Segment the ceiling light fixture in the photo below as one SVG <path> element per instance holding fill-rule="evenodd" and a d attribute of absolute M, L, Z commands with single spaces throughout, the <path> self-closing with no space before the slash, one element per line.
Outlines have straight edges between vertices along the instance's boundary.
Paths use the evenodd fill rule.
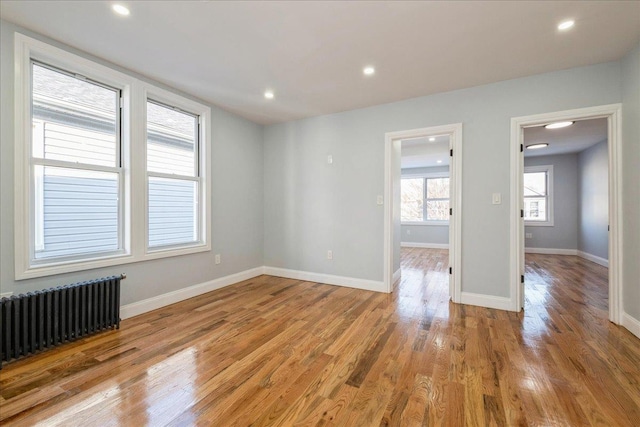
<path fill-rule="evenodd" d="M 120 15 L 125 16 L 131 15 L 130 14 L 130 12 L 128 8 L 120 4 L 114 4 L 112 7 L 113 11 Z"/>
<path fill-rule="evenodd" d="M 550 144 L 546 143 L 535 143 L 537 144 L 533 144 L 526 146 L 527 149 L 531 149 L 531 150 L 544 148 L 548 146 Z"/>
<path fill-rule="evenodd" d="M 430 137 L 429 140 L 431 142 L 433 142 L 437 139 L 434 137 Z"/>
<path fill-rule="evenodd" d="M 367 76 L 371 76 L 371 75 L 375 74 L 375 68 L 372 66 L 368 66 L 363 69 L 363 74 Z"/>
<path fill-rule="evenodd" d="M 571 28 L 575 25 L 575 21 L 573 20 L 565 20 L 559 24 L 557 28 L 562 31 L 563 31 L 567 30 Z"/>
<path fill-rule="evenodd" d="M 265 91 L 264 96 L 266 99 L 273 99 L 274 97 L 274 92 L 270 90 L 266 90 L 268 91 Z"/>
<path fill-rule="evenodd" d="M 442 160 L 437 160 L 437 162 L 438 164 L 442 163 Z"/>
<path fill-rule="evenodd" d="M 558 129 L 570 126 L 575 123 L 573 122 L 575 121 L 564 121 L 562 122 L 558 122 L 545 125 L 545 128 L 548 129 Z"/>

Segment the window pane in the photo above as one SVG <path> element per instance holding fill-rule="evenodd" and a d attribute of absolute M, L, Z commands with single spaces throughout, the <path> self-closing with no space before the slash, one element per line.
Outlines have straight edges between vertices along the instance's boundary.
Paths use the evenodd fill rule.
<path fill-rule="evenodd" d="M 449 199 L 449 178 L 427 178 L 427 199 L 439 198 L 444 199 Z"/>
<path fill-rule="evenodd" d="M 546 208 L 546 198 L 542 197 L 530 197 L 524 199 L 525 209 L 524 208 L 525 216 L 525 220 L 532 221 L 547 221 Z"/>
<path fill-rule="evenodd" d="M 417 179 L 401 179 L 401 221 L 423 221 L 423 190 L 424 181 L 421 177 Z"/>
<path fill-rule="evenodd" d="M 196 181 L 149 177 L 149 247 L 153 247 L 197 242 L 197 221 L 198 217 L 197 212 L 198 189 Z"/>
<path fill-rule="evenodd" d="M 449 200 L 444 200 L 442 201 L 427 201 L 427 220 L 440 220 L 445 221 L 449 219 Z"/>
<path fill-rule="evenodd" d="M 547 187 L 546 182 L 547 172 L 531 172 L 524 174 L 524 197 L 533 196 L 545 196 Z"/>
<path fill-rule="evenodd" d="M 151 102 L 147 102 L 147 171 L 196 177 L 195 161 L 196 157 L 196 141 L 197 117 Z"/>
<path fill-rule="evenodd" d="M 36 186 L 36 233 L 41 235 L 36 237 L 37 247 L 35 253 L 35 259 L 114 251 L 119 250 L 118 225 L 118 198 L 119 178 L 117 173 L 100 172 L 42 166 L 35 166 L 34 171 Z"/>
<path fill-rule="evenodd" d="M 118 105 L 119 101 L 119 91 L 101 86 L 34 63 L 33 68 L 32 118 L 33 124 L 33 157 L 113 167 L 117 166 Z"/>

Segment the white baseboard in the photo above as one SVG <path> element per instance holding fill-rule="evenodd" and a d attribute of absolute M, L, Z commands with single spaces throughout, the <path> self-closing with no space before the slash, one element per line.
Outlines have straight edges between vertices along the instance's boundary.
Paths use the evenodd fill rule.
<path fill-rule="evenodd" d="M 401 242 L 401 247 L 425 248 L 438 249 L 447 249 L 449 248 L 449 244 L 428 243 L 412 242 Z"/>
<path fill-rule="evenodd" d="M 578 256 L 605 267 L 609 267 L 609 262 L 608 260 L 588 253 L 580 251 L 578 251 Z"/>
<path fill-rule="evenodd" d="M 307 281 L 348 287 L 379 292 L 387 292 L 384 282 L 340 276 L 331 275 L 322 273 L 317 273 L 264 266 L 264 274 L 269 275 Z"/>
<path fill-rule="evenodd" d="M 264 267 L 258 267 L 252 269 L 202 283 L 160 295 L 137 302 L 121 306 L 120 314 L 122 319 L 126 319 L 138 315 L 178 302 L 221 288 L 246 280 L 259 276 L 264 274 Z"/>
<path fill-rule="evenodd" d="M 513 311 L 513 307 L 514 305 L 510 298 L 493 296 L 466 292 L 461 292 L 461 303 L 471 305 L 489 308 L 504 310 L 509 311 Z"/>
<path fill-rule="evenodd" d="M 539 248 L 525 247 L 525 253 L 543 254 L 560 255 L 569 255 L 578 256 L 578 249 L 568 249 L 546 248 Z"/>
<path fill-rule="evenodd" d="M 640 338 L 640 321 L 636 319 L 630 315 L 624 312 L 623 311 L 622 321 L 622 325 L 632 333 L 639 338 Z"/>

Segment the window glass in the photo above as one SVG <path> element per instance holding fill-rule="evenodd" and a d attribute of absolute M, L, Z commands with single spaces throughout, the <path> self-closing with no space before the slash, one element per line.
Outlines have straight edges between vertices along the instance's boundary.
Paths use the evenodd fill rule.
<path fill-rule="evenodd" d="M 424 184 L 424 178 L 419 178 L 415 179 L 401 179 L 401 221 L 423 221 L 423 206 Z"/>
<path fill-rule="evenodd" d="M 149 247 L 154 247 L 190 243 L 198 241 L 197 224 L 197 207 L 198 196 L 197 181 L 149 177 L 149 207 L 148 211 L 149 239 L 148 243 Z"/>

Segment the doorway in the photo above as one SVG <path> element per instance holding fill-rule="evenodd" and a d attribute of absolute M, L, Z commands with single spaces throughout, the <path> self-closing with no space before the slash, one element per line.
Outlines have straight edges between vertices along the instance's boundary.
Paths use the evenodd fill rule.
<path fill-rule="evenodd" d="M 548 143 L 548 141 L 534 141 L 536 133 L 541 134 L 541 127 L 564 122 L 565 126 L 586 127 L 606 123 L 606 150 L 608 167 L 608 203 L 606 209 L 608 216 L 608 234 L 606 243 L 609 269 L 608 274 L 609 292 L 609 320 L 615 323 L 621 323 L 620 312 L 622 291 L 620 277 L 621 242 L 620 229 L 621 199 L 620 176 L 620 105 L 605 106 L 522 117 L 512 119 L 511 154 L 511 194 L 512 198 L 511 209 L 511 299 L 514 311 L 519 311 L 524 308 L 525 241 L 534 239 L 534 230 L 552 226 L 557 221 L 553 216 L 553 185 L 554 165 L 530 162 L 525 169 L 525 151 L 537 149 L 531 146 L 535 143 Z M 596 257 L 591 261 L 605 260 L 602 256 Z M 537 235 L 552 235 L 547 232 L 541 231 Z M 575 254 L 580 255 L 581 250 L 576 246 Z M 525 189 L 525 172 L 530 175 L 526 177 L 527 185 Z M 558 233 L 552 233 L 554 238 L 558 239 Z M 543 253 L 550 248 L 541 248 Z M 540 149 L 548 149 L 548 145 Z"/>
<path fill-rule="evenodd" d="M 421 141 L 434 142 L 439 138 L 448 142 L 448 148 L 449 178 L 449 231 L 448 235 L 449 255 L 449 297 L 454 302 L 460 302 L 461 284 L 461 252 L 460 248 L 461 236 L 461 217 L 460 213 L 461 201 L 461 159 L 462 123 L 434 127 L 387 133 L 385 139 L 384 238 L 384 280 L 387 291 L 392 293 L 395 284 L 400 278 L 401 219 L 401 166 L 402 160 L 401 151 L 402 141 Z M 433 207 L 442 206 L 442 203 L 432 203 Z M 428 141 L 431 137 L 435 141 Z"/>

